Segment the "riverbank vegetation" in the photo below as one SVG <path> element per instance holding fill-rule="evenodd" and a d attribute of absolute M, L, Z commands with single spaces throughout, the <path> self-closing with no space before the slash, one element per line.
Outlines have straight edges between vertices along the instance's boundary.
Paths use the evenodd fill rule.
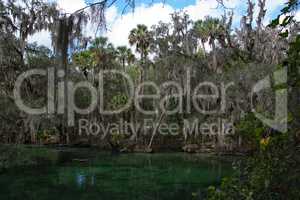
<path fill-rule="evenodd" d="M 0 151 L 1 149 L 0 158 L 0 173 L 4 173 L 6 170 L 21 167 L 28 167 L 37 166 L 41 164 L 53 163 L 55 162 L 57 158 L 57 154 L 49 149 L 41 147 L 33 147 L 21 145 L 0 145 Z"/>

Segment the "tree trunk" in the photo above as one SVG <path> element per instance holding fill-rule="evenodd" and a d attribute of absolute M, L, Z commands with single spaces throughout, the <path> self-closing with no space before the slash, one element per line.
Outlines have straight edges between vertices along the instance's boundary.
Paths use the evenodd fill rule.
<path fill-rule="evenodd" d="M 203 41 L 201 41 L 202 46 L 204 54 L 205 59 L 207 57 L 206 54 L 206 50 L 205 45 Z"/>
<path fill-rule="evenodd" d="M 212 47 L 213 61 L 213 70 L 216 71 L 218 66 L 216 65 L 218 65 L 217 60 L 216 50 L 215 41 L 212 42 Z"/>
<path fill-rule="evenodd" d="M 151 149 L 153 141 L 158 129 L 160 126 L 165 116 L 165 112 L 161 113 L 161 114 L 158 120 L 155 124 L 155 127 L 154 127 L 150 141 L 148 145 L 148 149 Z"/>

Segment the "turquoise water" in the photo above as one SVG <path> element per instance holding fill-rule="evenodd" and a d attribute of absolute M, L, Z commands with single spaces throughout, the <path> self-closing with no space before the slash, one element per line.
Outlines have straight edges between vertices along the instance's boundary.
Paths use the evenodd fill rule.
<path fill-rule="evenodd" d="M 211 156 L 190 155 L 181 153 L 157 154 L 129 154 L 113 155 L 109 153 L 100 153 L 95 151 L 79 150 L 72 150 L 56 151 L 51 157 L 52 162 L 46 161 L 41 161 L 41 165 L 34 167 L 10 170 L 0 175 L 0 200 L 7 200 L 94 200 L 153 200 L 171 200 L 202 199 L 208 186 L 213 185 L 218 185 L 222 177 L 232 174 L 231 163 Z"/>

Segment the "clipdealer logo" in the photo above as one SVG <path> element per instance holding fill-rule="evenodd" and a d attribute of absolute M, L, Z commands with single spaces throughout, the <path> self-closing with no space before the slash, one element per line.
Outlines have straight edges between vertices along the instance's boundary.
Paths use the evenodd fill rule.
<path fill-rule="evenodd" d="M 211 82 L 204 82 L 197 85 L 192 92 L 189 84 L 191 80 L 189 71 L 187 74 L 187 85 L 183 88 L 178 82 L 172 81 L 167 82 L 160 86 L 153 82 L 148 82 L 142 83 L 135 88 L 134 83 L 128 74 L 115 70 L 105 70 L 100 72 L 98 77 L 99 81 L 99 89 L 95 88 L 92 83 L 85 81 L 74 83 L 68 80 L 66 88 L 64 81 L 58 82 L 55 87 L 55 76 L 63 80 L 65 74 L 63 70 L 58 70 L 56 75 L 53 67 L 48 69 L 35 69 L 27 71 L 18 76 L 14 89 L 14 96 L 15 102 L 19 109 L 31 115 L 54 114 L 67 114 L 68 126 L 75 126 L 75 113 L 85 115 L 89 114 L 98 108 L 101 114 L 108 115 L 121 113 L 128 109 L 134 100 L 134 105 L 138 111 L 146 115 L 157 115 L 157 109 L 153 111 L 147 111 L 143 109 L 139 103 L 141 99 L 150 99 L 159 101 L 159 109 L 167 115 L 171 115 L 177 113 L 183 113 L 184 110 L 191 111 L 191 106 L 199 113 L 206 115 L 225 113 L 226 109 L 226 92 L 230 87 L 235 86 L 233 82 L 226 84 L 222 83 L 220 87 Z M 252 89 L 251 96 L 251 103 L 252 111 L 258 119 L 268 126 L 278 131 L 283 132 L 287 132 L 287 99 L 288 93 L 287 88 L 283 88 L 275 90 L 276 99 L 275 116 L 273 119 L 268 118 L 255 110 L 253 100 L 254 95 L 264 90 L 272 88 L 272 77 L 274 80 L 274 86 L 283 85 L 287 83 L 287 72 L 285 68 L 274 72 L 272 75 L 268 76 L 256 83 Z M 120 76 L 127 82 L 129 94 L 127 103 L 117 110 L 105 110 L 104 101 L 104 77 L 109 74 L 116 76 Z M 22 98 L 21 92 L 24 81 L 33 76 L 43 76 L 47 77 L 48 84 L 47 97 L 47 105 L 41 108 L 33 108 L 26 105 Z M 89 106 L 83 109 L 76 106 L 75 99 L 75 93 L 80 88 L 86 88 L 89 92 L 91 96 L 91 100 Z M 175 109 L 169 111 L 166 107 L 166 103 L 170 97 L 168 96 L 162 97 L 162 93 L 167 88 L 173 88 L 178 92 L 171 96 L 178 98 L 179 104 Z M 200 99 L 208 101 L 214 99 L 221 99 L 219 109 L 211 111 L 203 109 L 199 104 Z M 142 87 L 152 87 L 157 92 L 151 95 L 141 94 Z M 204 87 L 209 87 L 212 92 L 210 95 L 199 94 Z M 183 106 L 183 96 L 187 93 L 190 95 L 188 104 L 193 104 Z M 54 96 L 57 96 L 57 109 L 54 100 Z"/>
<path fill-rule="evenodd" d="M 287 71 L 286 69 L 283 69 L 273 72 L 273 76 L 270 75 L 259 81 L 252 89 L 251 102 L 252 111 L 258 119 L 266 125 L 277 131 L 284 133 L 287 132 L 288 120 L 288 90 L 286 86 L 287 82 Z M 274 84 L 272 88 L 278 88 L 280 89 L 275 89 L 275 95 L 276 99 L 275 108 L 275 115 L 273 119 L 268 118 L 255 110 L 253 100 L 254 95 L 257 94 L 265 89 L 269 89 L 272 87 L 272 81 Z M 272 80 L 272 76 L 273 77 L 273 81 Z"/>

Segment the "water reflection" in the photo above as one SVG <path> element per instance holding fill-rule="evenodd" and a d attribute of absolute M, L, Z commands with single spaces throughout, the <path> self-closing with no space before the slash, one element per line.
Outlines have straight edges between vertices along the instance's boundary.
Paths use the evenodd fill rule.
<path fill-rule="evenodd" d="M 35 200 L 48 200 L 56 199 L 71 200 L 106 199 L 142 200 L 146 199 L 169 200 L 201 199 L 207 187 L 211 185 L 215 185 L 219 183 L 222 177 L 231 173 L 230 164 L 221 162 L 214 158 L 204 158 L 182 154 L 156 154 L 152 155 L 138 154 L 126 154 L 118 156 L 97 152 L 94 154 L 87 152 L 90 162 L 84 163 L 74 162 L 74 158 L 84 158 L 84 153 L 77 154 L 76 152 L 62 152 L 59 163 L 54 166 L 48 166 L 43 169 L 26 169 L 19 172 L 15 170 L 9 173 L 0 175 L 0 200 L 22 200 L 26 199 Z"/>
<path fill-rule="evenodd" d="M 95 175 L 89 175 L 78 173 L 75 174 L 76 182 L 78 187 L 90 186 L 94 186 L 95 184 Z"/>
<path fill-rule="evenodd" d="M 76 181 L 78 186 L 81 187 L 84 185 L 85 185 L 86 181 L 86 176 L 81 174 L 77 174 L 76 177 Z"/>

